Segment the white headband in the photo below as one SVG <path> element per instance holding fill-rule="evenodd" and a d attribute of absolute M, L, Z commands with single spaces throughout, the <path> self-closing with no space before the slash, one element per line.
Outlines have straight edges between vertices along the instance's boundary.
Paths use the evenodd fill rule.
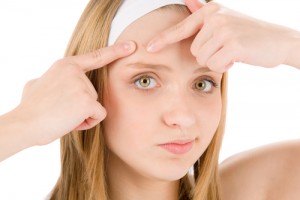
<path fill-rule="evenodd" d="M 111 27 L 110 33 L 108 41 L 108 45 L 110 45 L 114 44 L 117 39 L 120 35 L 126 28 L 128 26 L 136 20 L 150 12 L 167 5 L 176 4 L 185 5 L 184 0 L 123 0 L 122 4 L 118 10 L 112 22 Z"/>

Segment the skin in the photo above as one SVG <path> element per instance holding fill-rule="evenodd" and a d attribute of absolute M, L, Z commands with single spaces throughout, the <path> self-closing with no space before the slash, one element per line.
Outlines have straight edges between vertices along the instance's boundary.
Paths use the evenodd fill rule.
<path fill-rule="evenodd" d="M 131 24 L 120 36 L 117 42 L 135 39 L 137 46 L 136 52 L 130 56 L 119 60 L 109 66 L 108 91 L 104 93 L 104 105 L 107 111 L 107 116 L 104 121 L 105 137 L 109 152 L 107 164 L 110 193 L 113 200 L 138 199 L 178 199 L 178 180 L 183 177 L 208 146 L 219 124 L 222 106 L 220 87 L 212 87 L 209 94 L 195 88 L 195 82 L 207 79 L 213 80 L 219 85 L 223 74 L 210 71 L 196 62 L 189 50 L 193 37 L 169 46 L 158 54 L 151 54 L 146 51 L 145 45 L 154 35 L 186 18 L 190 13 L 171 9 L 166 9 L 149 13 Z M 158 145 L 178 140 L 186 140 L 191 138 L 193 142 L 192 148 L 188 153 L 177 155 L 169 152 Z M 138 86 L 136 80 L 143 74 L 153 77 L 153 85 L 147 90 Z M 156 22 L 163 17 L 165 19 L 160 23 Z"/>
<path fill-rule="evenodd" d="M 289 141 L 268 145 L 241 153 L 233 156 L 224 161 L 220 166 L 221 188 L 222 196 L 224 200 L 237 200 L 241 199 L 250 200 L 254 199 L 259 200 L 283 200 L 281 199 L 295 200 L 299 199 L 300 193 L 300 184 L 299 186 L 300 178 L 300 160 L 298 159 L 300 151 L 300 140 L 296 140 L 294 141 Z"/>
<path fill-rule="evenodd" d="M 300 59 L 299 55 L 300 49 L 300 33 L 294 30 L 257 20 L 233 11 L 213 2 L 204 5 L 196 0 L 185 0 L 192 14 L 181 22 L 153 37 L 147 45 L 148 52 L 157 53 L 169 45 L 191 36 L 196 35 L 190 49 L 191 52 L 199 64 L 206 66 L 215 71 L 222 72 L 226 71 L 237 61 L 265 67 L 274 67 L 281 64 L 286 64 L 300 69 Z M 300 162 L 298 158 L 300 153 L 300 141 L 297 140 L 270 145 L 239 154 L 230 158 L 220 165 L 221 185 L 222 199 L 229 200 L 249 199 L 264 200 L 277 200 L 287 199 L 295 200 L 299 199 L 300 194 L 299 190 L 300 174 Z"/>

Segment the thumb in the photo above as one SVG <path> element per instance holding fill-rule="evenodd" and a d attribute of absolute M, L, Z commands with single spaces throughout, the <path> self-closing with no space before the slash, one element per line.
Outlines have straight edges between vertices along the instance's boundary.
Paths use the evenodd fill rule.
<path fill-rule="evenodd" d="M 206 0 L 199 1 L 201 0 L 185 0 L 185 2 L 190 11 L 193 13 L 199 9 L 203 6 L 204 6 L 204 4 L 206 3 L 202 2 Z"/>

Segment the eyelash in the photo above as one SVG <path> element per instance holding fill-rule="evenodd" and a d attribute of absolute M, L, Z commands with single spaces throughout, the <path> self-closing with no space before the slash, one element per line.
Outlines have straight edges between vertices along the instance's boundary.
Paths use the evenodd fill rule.
<path fill-rule="evenodd" d="M 193 84 L 193 88 L 196 90 L 198 90 L 196 87 L 196 83 L 199 81 L 204 81 L 209 82 L 212 86 L 213 88 L 209 91 L 207 92 L 199 90 L 200 93 L 201 92 L 205 94 L 209 94 L 212 93 L 215 88 L 219 88 L 219 85 L 210 77 L 204 76 L 206 77 L 201 77 L 195 80 Z M 159 87 L 159 85 L 151 88 L 150 89 L 141 87 L 138 87 L 137 84 L 140 80 L 144 78 L 148 78 L 152 79 L 156 81 L 156 84 L 158 84 L 156 80 L 153 76 L 146 73 L 147 74 L 142 74 L 138 76 L 138 77 L 134 79 L 133 84 L 135 85 L 136 89 L 140 90 L 144 92 L 148 92 L 154 89 L 155 88 Z"/>

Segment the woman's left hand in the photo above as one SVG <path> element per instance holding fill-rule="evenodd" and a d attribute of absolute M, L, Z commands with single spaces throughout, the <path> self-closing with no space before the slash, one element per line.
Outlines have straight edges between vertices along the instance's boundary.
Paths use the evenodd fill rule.
<path fill-rule="evenodd" d="M 241 62 L 253 65 L 268 67 L 274 67 L 281 64 L 286 64 L 300 68 L 300 60 L 299 56 L 300 48 L 300 33 L 291 29 L 261 21 L 241 14 L 213 2 L 208 3 L 204 5 L 197 0 L 186 0 L 186 3 L 192 14 L 183 21 L 167 30 L 162 33 L 149 42 L 147 49 L 150 52 L 157 52 L 167 45 L 177 42 L 195 35 L 191 48 L 191 53 L 196 57 L 197 61 L 200 65 L 209 67 L 212 70 L 222 73 L 231 67 L 234 62 Z"/>

